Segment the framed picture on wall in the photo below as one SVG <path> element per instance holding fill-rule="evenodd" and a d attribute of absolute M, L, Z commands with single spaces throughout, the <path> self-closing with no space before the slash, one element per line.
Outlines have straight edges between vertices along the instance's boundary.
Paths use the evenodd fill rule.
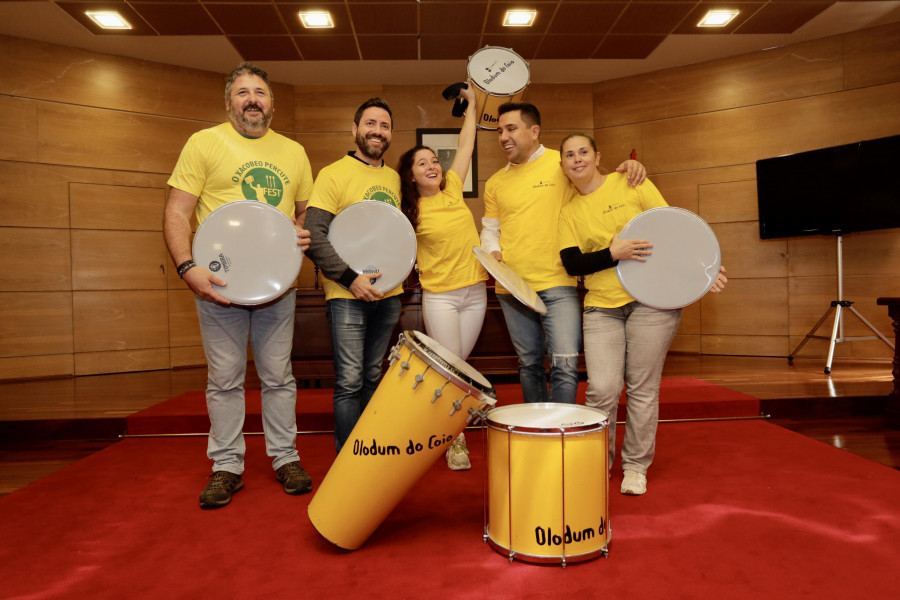
<path fill-rule="evenodd" d="M 417 145 L 427 146 L 433 149 L 445 173 L 448 171 L 455 157 L 458 143 L 459 128 L 433 128 L 431 129 L 416 129 Z M 471 164 L 463 183 L 463 197 L 468 198 L 478 198 L 477 179 L 477 139 L 473 150 Z"/>

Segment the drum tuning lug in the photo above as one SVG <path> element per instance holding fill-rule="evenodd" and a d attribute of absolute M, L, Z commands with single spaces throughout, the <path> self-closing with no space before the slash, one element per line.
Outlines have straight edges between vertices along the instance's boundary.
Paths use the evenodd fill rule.
<path fill-rule="evenodd" d="M 412 386 L 412 389 L 416 389 L 417 386 L 425 379 L 425 375 L 428 371 L 431 365 L 426 365 L 425 369 L 422 373 L 415 376 L 415 382 Z"/>
<path fill-rule="evenodd" d="M 433 399 L 432 397 L 431 403 L 433 404 L 442 394 L 442 388 L 437 388 L 439 389 L 435 389 Z"/>
<path fill-rule="evenodd" d="M 389 356 L 389 365 L 392 366 L 396 360 L 400 359 L 399 345 L 395 345 L 392 349 Z"/>
<path fill-rule="evenodd" d="M 452 405 L 453 409 L 450 412 L 449 416 L 453 416 L 454 413 L 458 411 L 462 410 L 462 406 L 461 401 L 458 400 L 454 401 Z"/>
<path fill-rule="evenodd" d="M 400 364 L 400 371 L 397 375 L 402 375 L 404 371 L 409 369 L 411 364 L 407 361 L 402 361 Z"/>

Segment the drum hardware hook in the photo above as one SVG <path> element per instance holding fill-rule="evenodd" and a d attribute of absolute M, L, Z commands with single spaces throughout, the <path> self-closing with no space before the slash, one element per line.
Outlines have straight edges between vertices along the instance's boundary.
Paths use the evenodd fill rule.
<path fill-rule="evenodd" d="M 461 402 L 471 395 L 471 391 L 467 391 L 465 395 L 461 398 L 456 400 L 452 403 L 452 409 L 449 414 L 449 416 L 453 416 L 456 412 L 462 410 L 463 406 Z"/>
<path fill-rule="evenodd" d="M 469 416 L 466 421 L 466 425 L 470 425 L 476 423 L 481 419 L 482 423 L 486 421 L 487 408 L 483 405 L 479 409 L 471 408 L 468 409 Z"/>
<path fill-rule="evenodd" d="M 400 369 L 398 373 L 398 376 L 402 376 L 405 370 L 407 370 L 410 368 L 410 364 L 408 360 L 406 361 L 402 361 L 400 364 Z"/>
<path fill-rule="evenodd" d="M 392 347 L 389 357 L 389 366 L 393 366 L 394 362 L 400 358 L 400 353 L 399 349 L 401 345 L 399 343 Z"/>
<path fill-rule="evenodd" d="M 433 399 L 432 397 L 431 403 L 433 404 L 442 394 L 442 392 L 444 388 L 450 382 L 449 378 L 440 388 L 435 389 Z"/>
<path fill-rule="evenodd" d="M 425 372 L 426 374 L 432 365 L 426 365 L 425 369 L 422 373 L 415 376 L 415 382 L 412 386 L 412 389 L 416 389 L 419 384 L 425 379 Z"/>

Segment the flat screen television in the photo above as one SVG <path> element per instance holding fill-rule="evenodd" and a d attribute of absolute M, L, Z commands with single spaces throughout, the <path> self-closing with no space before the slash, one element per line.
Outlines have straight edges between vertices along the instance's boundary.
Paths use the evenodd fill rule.
<path fill-rule="evenodd" d="M 853 232 L 900 227 L 900 140 L 899 135 L 760 160 L 756 162 L 760 239 L 767 239 L 811 235 L 841 235 Z"/>

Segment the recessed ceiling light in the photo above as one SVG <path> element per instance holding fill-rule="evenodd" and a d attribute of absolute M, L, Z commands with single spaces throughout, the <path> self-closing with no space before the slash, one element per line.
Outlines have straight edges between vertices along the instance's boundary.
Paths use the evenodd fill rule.
<path fill-rule="evenodd" d="M 697 27 L 724 27 L 734 19 L 740 12 L 739 10 L 732 10 L 717 9 L 708 11 L 698 24 Z"/>
<path fill-rule="evenodd" d="M 529 27 L 533 25 L 536 18 L 537 10 L 508 10 L 505 15 L 503 26 L 512 27 Z"/>
<path fill-rule="evenodd" d="M 299 12 L 298 15 L 304 27 L 308 29 L 330 28 L 334 28 L 334 24 L 331 16 L 329 12 L 321 11 L 316 12 Z"/>
<path fill-rule="evenodd" d="M 94 22 L 103 29 L 118 30 L 129 30 L 133 28 L 127 21 L 116 12 L 110 11 L 86 11 L 86 15 Z"/>

